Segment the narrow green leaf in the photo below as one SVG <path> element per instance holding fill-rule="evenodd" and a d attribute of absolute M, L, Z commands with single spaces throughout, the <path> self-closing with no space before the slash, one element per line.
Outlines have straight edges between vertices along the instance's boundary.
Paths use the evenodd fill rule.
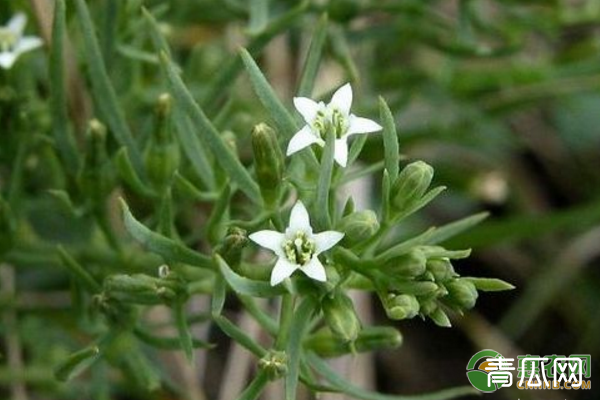
<path fill-rule="evenodd" d="M 254 60 L 250 54 L 246 49 L 241 49 L 240 54 L 250 78 L 253 87 L 256 94 L 273 119 L 279 130 L 283 134 L 285 138 L 290 138 L 297 130 L 297 126 L 293 117 L 279 99 Z"/>
<path fill-rule="evenodd" d="M 182 147 L 184 154 L 190 162 L 196 175 L 208 190 L 214 190 L 215 186 L 215 178 L 212 166 L 206 151 L 209 146 L 208 142 L 195 128 L 188 117 L 177 107 L 173 112 L 173 118 L 175 127 L 175 131 L 178 137 L 180 143 L 186 143 Z"/>
<path fill-rule="evenodd" d="M 236 400 L 254 400 L 258 398 L 261 394 L 264 388 L 269 381 L 268 373 L 264 370 L 260 370 L 256 376 L 246 388 L 240 395 Z"/>
<path fill-rule="evenodd" d="M 271 39 L 279 34 L 283 31 L 289 30 L 291 26 L 299 20 L 299 16 L 303 14 L 309 3 L 307 0 L 303 0 L 298 5 L 274 20 L 270 21 L 267 27 L 261 32 L 250 40 L 247 48 L 250 54 L 258 54 L 269 43 Z M 223 95 L 223 88 L 228 87 L 228 83 L 234 81 L 237 76 L 243 68 L 243 64 L 240 57 L 230 57 L 229 61 L 225 63 L 209 84 L 200 102 L 201 104 L 213 109 L 221 103 L 216 100 Z"/>
<path fill-rule="evenodd" d="M 145 343 L 156 348 L 167 350 L 177 350 L 182 348 L 181 339 L 178 337 L 164 337 L 156 336 L 148 332 L 141 328 L 137 327 L 133 331 L 136 337 Z M 210 348 L 215 347 L 210 343 L 206 342 L 202 340 L 196 339 L 192 339 L 192 344 L 193 348 Z"/>
<path fill-rule="evenodd" d="M 387 104 L 381 96 L 379 100 L 380 118 L 382 122 L 383 128 L 384 154 L 385 168 L 389 173 L 391 182 L 395 182 L 399 172 L 399 165 L 400 159 L 398 139 L 394 118 Z"/>
<path fill-rule="evenodd" d="M 297 93 L 298 96 L 309 97 L 311 96 L 321 60 L 324 45 L 327 34 L 328 22 L 327 14 L 323 14 L 320 19 L 313 35 L 307 57 L 303 69 Z"/>
<path fill-rule="evenodd" d="M 327 364 L 327 363 L 313 353 L 309 353 L 307 357 L 309 364 L 326 380 L 336 389 L 356 399 L 369 400 L 448 400 L 466 396 L 480 395 L 480 392 L 470 386 L 465 386 L 442 390 L 437 392 L 418 395 L 413 395 L 407 396 L 382 394 L 363 389 L 356 386 L 351 382 L 338 375 Z"/>
<path fill-rule="evenodd" d="M 215 278 L 214 285 L 211 302 L 211 312 L 212 316 L 216 316 L 220 315 L 224 307 L 227 291 L 225 279 L 221 276 L 218 273 Z"/>
<path fill-rule="evenodd" d="M 128 348 L 126 353 L 122 354 L 121 361 L 121 365 L 122 367 L 134 381 L 137 386 L 149 392 L 155 391 L 161 387 L 161 378 L 155 367 L 141 351 L 138 346 L 134 345 L 133 348 Z"/>
<path fill-rule="evenodd" d="M 194 200 L 206 202 L 213 201 L 217 200 L 218 196 L 215 192 L 204 192 L 197 188 L 194 184 L 184 177 L 177 171 L 176 171 L 174 175 L 173 186 L 176 191 L 189 198 Z"/>
<path fill-rule="evenodd" d="M 99 359 L 100 353 L 99 347 L 95 345 L 83 349 L 74 353 L 67 357 L 67 359 L 60 363 L 54 372 L 56 379 L 63 382 L 71 380 L 84 371 Z"/>
<path fill-rule="evenodd" d="M 76 5 L 78 18 L 83 36 L 84 50 L 89 70 L 89 74 L 95 99 L 97 100 L 97 106 L 101 109 L 103 118 L 107 123 L 118 142 L 127 148 L 132 159 L 133 164 L 139 174 L 143 174 L 143 162 L 140 152 L 128 126 L 124 115 L 105 67 L 103 59 L 97 39 L 94 32 L 94 26 L 87 6 L 85 0 L 76 0 Z"/>
<path fill-rule="evenodd" d="M 419 210 L 424 207 L 432 201 L 442 192 L 447 188 L 443 186 L 438 186 L 428 192 L 421 198 L 408 208 L 403 211 L 401 215 L 397 217 L 398 220 L 405 218 L 411 215 Z"/>
<path fill-rule="evenodd" d="M 129 157 L 128 151 L 126 147 L 121 147 L 115 156 L 115 163 L 120 177 L 133 191 L 142 196 L 149 197 L 155 197 L 156 195 L 152 189 L 144 183 L 138 175 Z"/>
<path fill-rule="evenodd" d="M 142 7 L 142 13 L 146 21 L 149 26 L 149 33 L 152 41 L 155 48 L 159 53 L 164 52 L 170 57 L 171 55 L 170 48 L 165 38 L 161 33 L 160 28 L 156 20 L 152 14 L 145 8 L 147 7 Z"/>
<path fill-rule="evenodd" d="M 403 255 L 407 253 L 413 248 L 417 246 L 429 243 L 431 238 L 434 234 L 436 230 L 435 228 L 430 228 L 419 235 L 404 241 L 393 246 L 383 252 L 378 256 L 375 259 L 377 263 L 383 262 L 390 259 Z"/>
<path fill-rule="evenodd" d="M 52 112 L 52 128 L 54 137 L 58 151 L 66 167 L 66 171 L 74 174 L 79 171 L 80 161 L 75 141 L 70 130 L 67 106 L 68 102 L 67 99 L 65 82 L 64 47 L 64 40 L 66 28 L 65 13 L 65 0 L 57 0 L 55 3 L 52 33 L 52 44 L 50 56 L 50 104 Z"/>
<path fill-rule="evenodd" d="M 435 229 L 431 236 L 427 239 L 427 244 L 435 244 L 442 243 L 451 238 L 467 230 L 481 222 L 489 216 L 489 212 L 483 212 L 476 214 L 445 225 Z"/>
<path fill-rule="evenodd" d="M 211 258 L 188 248 L 182 244 L 157 233 L 152 231 L 135 219 L 124 200 L 121 197 L 120 202 L 125 226 L 128 232 L 140 243 L 146 247 L 151 251 L 160 255 L 168 262 L 179 262 L 204 268 L 213 268 L 213 264 Z"/>
<path fill-rule="evenodd" d="M 180 343 L 183 350 L 189 362 L 193 362 L 194 356 L 194 349 L 192 336 L 187 322 L 185 310 L 184 303 L 174 304 L 173 310 L 175 319 L 176 326 L 178 331 Z"/>
<path fill-rule="evenodd" d="M 213 209 L 206 225 L 206 229 L 209 242 L 213 245 L 221 241 L 225 233 L 225 227 L 224 222 L 227 218 L 231 197 L 233 195 L 231 186 L 229 184 L 225 184 L 221 192 L 214 205 Z"/>
<path fill-rule="evenodd" d="M 250 0 L 249 5 L 249 9 L 250 19 L 248 28 L 251 33 L 257 33 L 263 30 L 266 26 L 268 22 L 269 16 L 269 0 Z"/>
<path fill-rule="evenodd" d="M 220 315 L 213 316 L 214 321 L 225 334 L 233 339 L 237 343 L 248 350 L 255 355 L 260 358 L 264 357 L 267 353 L 267 350 L 264 348 L 234 324 L 226 318 Z"/>
<path fill-rule="evenodd" d="M 178 106 L 187 113 L 188 116 L 203 134 L 209 147 L 213 153 L 217 161 L 228 174 L 231 180 L 236 183 L 243 192 L 255 203 L 261 204 L 262 200 L 258 186 L 236 156 L 232 152 L 211 122 L 206 116 L 187 89 L 180 76 L 178 75 L 174 66 L 165 53 L 161 53 L 161 64 L 169 82 L 173 96 Z"/>
<path fill-rule="evenodd" d="M 348 157 L 348 165 L 352 165 L 359 155 L 369 138 L 369 135 L 358 135 L 352 142 L 349 152 Z"/>
<path fill-rule="evenodd" d="M 286 351 L 288 358 L 288 371 L 285 380 L 285 400 L 295 400 L 299 378 L 300 362 L 302 350 L 302 344 L 306 333 L 310 324 L 311 318 L 316 307 L 315 301 L 311 298 L 307 296 L 295 311 L 291 325 L 287 344 Z"/>
<path fill-rule="evenodd" d="M 327 135 L 324 150 L 322 155 L 321 164 L 317 186 L 316 201 L 315 208 L 316 217 L 321 229 L 325 230 L 330 229 L 331 225 L 329 199 L 332 177 L 332 173 L 334 165 L 334 143 L 335 139 L 333 131 L 329 131 Z"/>
<path fill-rule="evenodd" d="M 500 291 L 511 290 L 515 289 L 515 286 L 511 284 L 500 279 L 492 278 L 463 277 L 462 279 L 472 282 L 476 288 L 481 291 Z"/>
<path fill-rule="evenodd" d="M 61 245 L 57 245 L 57 249 L 59 257 L 63 265 L 68 268 L 70 273 L 74 276 L 74 278 L 82 284 L 86 289 L 92 293 L 100 293 L 102 289 L 100 284 L 93 278 L 91 274 L 84 269 Z"/>
<path fill-rule="evenodd" d="M 282 285 L 272 286 L 268 282 L 252 280 L 241 276 L 234 272 L 220 256 L 216 254 L 215 258 L 216 262 L 229 286 L 238 294 L 254 297 L 270 297 L 279 296 L 288 293 Z"/>

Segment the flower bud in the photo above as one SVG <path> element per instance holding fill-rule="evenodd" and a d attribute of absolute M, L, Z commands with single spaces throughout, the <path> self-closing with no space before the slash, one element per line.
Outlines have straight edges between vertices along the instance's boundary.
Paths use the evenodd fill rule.
<path fill-rule="evenodd" d="M 445 282 L 457 276 L 457 275 L 451 263 L 448 259 L 431 259 L 433 260 L 428 260 L 426 265 L 427 271 L 431 273 L 433 277 L 436 282 Z"/>
<path fill-rule="evenodd" d="M 220 254 L 229 266 L 234 267 L 239 265 L 243 248 L 248 244 L 247 232 L 243 229 L 236 227 L 230 227 L 228 230 L 226 235 L 222 242 L 217 246 L 216 252 Z"/>
<path fill-rule="evenodd" d="M 114 182 L 114 177 L 111 165 L 108 161 L 106 149 L 106 138 L 107 134 L 105 125 L 96 119 L 92 119 L 89 123 L 86 136 L 87 142 L 83 168 L 79 177 L 81 189 L 93 202 L 100 203 L 108 194 L 112 189 Z"/>
<path fill-rule="evenodd" d="M 185 287 L 176 277 L 171 274 L 164 278 L 156 278 L 141 274 L 136 274 L 132 275 L 113 275 L 105 279 L 103 286 L 103 291 L 107 297 L 116 300 L 126 303 L 143 304 L 152 305 L 168 303 L 187 295 Z"/>
<path fill-rule="evenodd" d="M 285 352 L 272 350 L 259 360 L 258 365 L 260 369 L 265 370 L 270 380 L 274 381 L 283 378 L 287 373 L 287 355 Z"/>
<path fill-rule="evenodd" d="M 371 238 L 379 229 L 379 223 L 377 219 L 377 215 L 371 210 L 365 210 L 361 211 L 355 212 L 343 218 L 340 222 L 337 230 L 345 233 L 344 240 L 344 244 L 351 245 L 357 244 Z"/>
<path fill-rule="evenodd" d="M 329 330 L 323 329 L 312 335 L 304 341 L 304 347 L 314 352 L 323 357 L 335 357 L 344 355 L 354 351 L 359 352 L 368 352 L 381 349 L 392 349 L 398 347 L 402 342 L 402 335 L 396 329 L 389 327 L 376 326 L 374 327 L 365 327 L 359 334 L 356 340 L 353 344 L 342 342 L 332 334 Z"/>
<path fill-rule="evenodd" d="M 328 327 L 338 339 L 344 342 L 353 342 L 357 338 L 361 328 L 361 325 L 351 299 L 345 293 L 338 292 L 333 295 L 325 297 L 322 302 L 322 307 Z"/>
<path fill-rule="evenodd" d="M 422 161 L 417 161 L 408 165 L 401 171 L 392 188 L 391 201 L 392 206 L 399 212 L 407 210 L 424 195 L 432 180 L 434 172 L 433 167 Z"/>
<path fill-rule="evenodd" d="M 388 317 L 395 320 L 408 319 L 415 317 L 419 312 L 420 306 L 415 296 L 406 294 L 399 295 L 391 294 L 391 293 L 382 299 L 385 310 Z"/>
<path fill-rule="evenodd" d="M 255 162 L 255 168 L 258 181 L 264 201 L 268 204 L 274 204 L 277 199 L 283 174 L 284 160 L 282 152 L 277 140 L 277 135 L 275 131 L 266 124 L 262 123 L 255 126 L 252 132 L 252 144 Z"/>
<path fill-rule="evenodd" d="M 424 254 L 418 248 L 414 248 L 406 254 L 393 259 L 388 262 L 385 267 L 386 272 L 394 276 L 411 277 L 419 276 L 425 272 L 427 260 Z"/>
<path fill-rule="evenodd" d="M 451 302 L 455 304 L 462 309 L 469 309 L 473 308 L 475 304 L 478 297 L 478 293 L 474 284 L 464 279 L 456 279 L 446 284 L 446 286 Z"/>
<path fill-rule="evenodd" d="M 144 160 L 149 179 L 154 187 L 159 190 L 164 189 L 170 182 L 172 175 L 179 166 L 180 160 L 180 151 L 177 141 L 173 140 L 171 115 L 172 99 L 167 93 L 160 95 L 156 107 L 156 124 L 153 134 L 150 138 L 144 153 Z"/>

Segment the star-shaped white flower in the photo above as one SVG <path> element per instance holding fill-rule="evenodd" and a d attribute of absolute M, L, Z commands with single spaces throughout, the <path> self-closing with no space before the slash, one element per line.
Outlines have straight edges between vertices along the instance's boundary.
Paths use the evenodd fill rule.
<path fill-rule="evenodd" d="M 272 271 L 270 282 L 274 287 L 299 269 L 310 278 L 322 282 L 326 281 L 326 273 L 324 267 L 318 258 L 318 255 L 334 246 L 343 238 L 344 234 L 336 231 L 327 231 L 314 234 L 311 226 L 308 213 L 302 202 L 298 201 L 292 209 L 289 224 L 284 233 L 268 230 L 259 231 L 249 235 L 249 239 L 261 246 L 274 252 L 279 257 Z"/>
<path fill-rule="evenodd" d="M 32 50 L 41 46 L 43 41 L 39 38 L 34 36 L 23 36 L 24 29 L 27 21 L 26 15 L 22 13 L 16 13 L 5 26 L 0 27 L 0 67 L 6 69 L 10 69 L 21 54 Z"/>
<path fill-rule="evenodd" d="M 293 136 L 288 145 L 287 152 L 288 156 L 301 150 L 315 143 L 323 147 L 325 143 L 325 135 L 329 129 L 333 129 L 335 134 L 334 151 L 334 160 L 343 167 L 347 165 L 348 151 L 348 139 L 353 135 L 375 132 L 383 129 L 379 124 L 369 119 L 360 117 L 350 113 L 353 95 L 351 85 L 347 83 L 341 87 L 334 93 L 330 102 L 326 105 L 322 102 L 317 102 L 311 99 L 303 97 L 294 97 L 294 105 L 307 124 Z"/>

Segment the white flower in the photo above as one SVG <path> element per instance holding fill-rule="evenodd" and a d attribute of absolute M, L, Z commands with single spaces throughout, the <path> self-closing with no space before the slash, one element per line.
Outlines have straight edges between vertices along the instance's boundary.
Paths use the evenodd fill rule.
<path fill-rule="evenodd" d="M 326 272 L 318 257 L 318 255 L 334 246 L 343 238 L 344 234 L 336 231 L 327 231 L 314 234 L 311 226 L 308 213 L 302 202 L 298 201 L 292 208 L 289 225 L 284 233 L 268 230 L 259 231 L 249 235 L 249 239 L 263 247 L 272 251 L 279 257 L 272 271 L 270 282 L 273 287 L 293 274 L 298 269 L 311 278 L 322 282 L 326 281 Z"/>
<path fill-rule="evenodd" d="M 6 26 L 0 27 L 0 67 L 6 69 L 10 69 L 20 55 L 28 51 L 32 50 L 41 46 L 43 41 L 39 38 L 34 36 L 22 36 L 27 19 L 25 14 L 21 13 L 18 13 L 12 17 Z"/>
<path fill-rule="evenodd" d="M 325 143 L 325 135 L 329 129 L 333 129 L 335 134 L 334 151 L 334 160 L 343 167 L 347 165 L 348 151 L 348 140 L 351 135 L 375 132 L 383 129 L 380 125 L 370 119 L 359 117 L 350 113 L 353 94 L 349 82 L 337 90 L 333 95 L 330 103 L 326 105 L 322 102 L 316 102 L 311 99 L 303 97 L 294 98 L 294 105 L 307 124 L 293 136 L 288 145 L 287 152 L 288 156 L 315 143 L 323 147 Z"/>

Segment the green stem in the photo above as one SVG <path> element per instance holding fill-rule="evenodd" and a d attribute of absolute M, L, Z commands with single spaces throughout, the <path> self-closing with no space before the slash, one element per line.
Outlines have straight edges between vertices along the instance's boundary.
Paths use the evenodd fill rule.
<path fill-rule="evenodd" d="M 275 345 L 275 350 L 281 351 L 285 349 L 287 344 L 294 312 L 295 298 L 292 294 L 286 294 L 282 296 L 280 312 L 279 325 L 279 329 Z"/>

